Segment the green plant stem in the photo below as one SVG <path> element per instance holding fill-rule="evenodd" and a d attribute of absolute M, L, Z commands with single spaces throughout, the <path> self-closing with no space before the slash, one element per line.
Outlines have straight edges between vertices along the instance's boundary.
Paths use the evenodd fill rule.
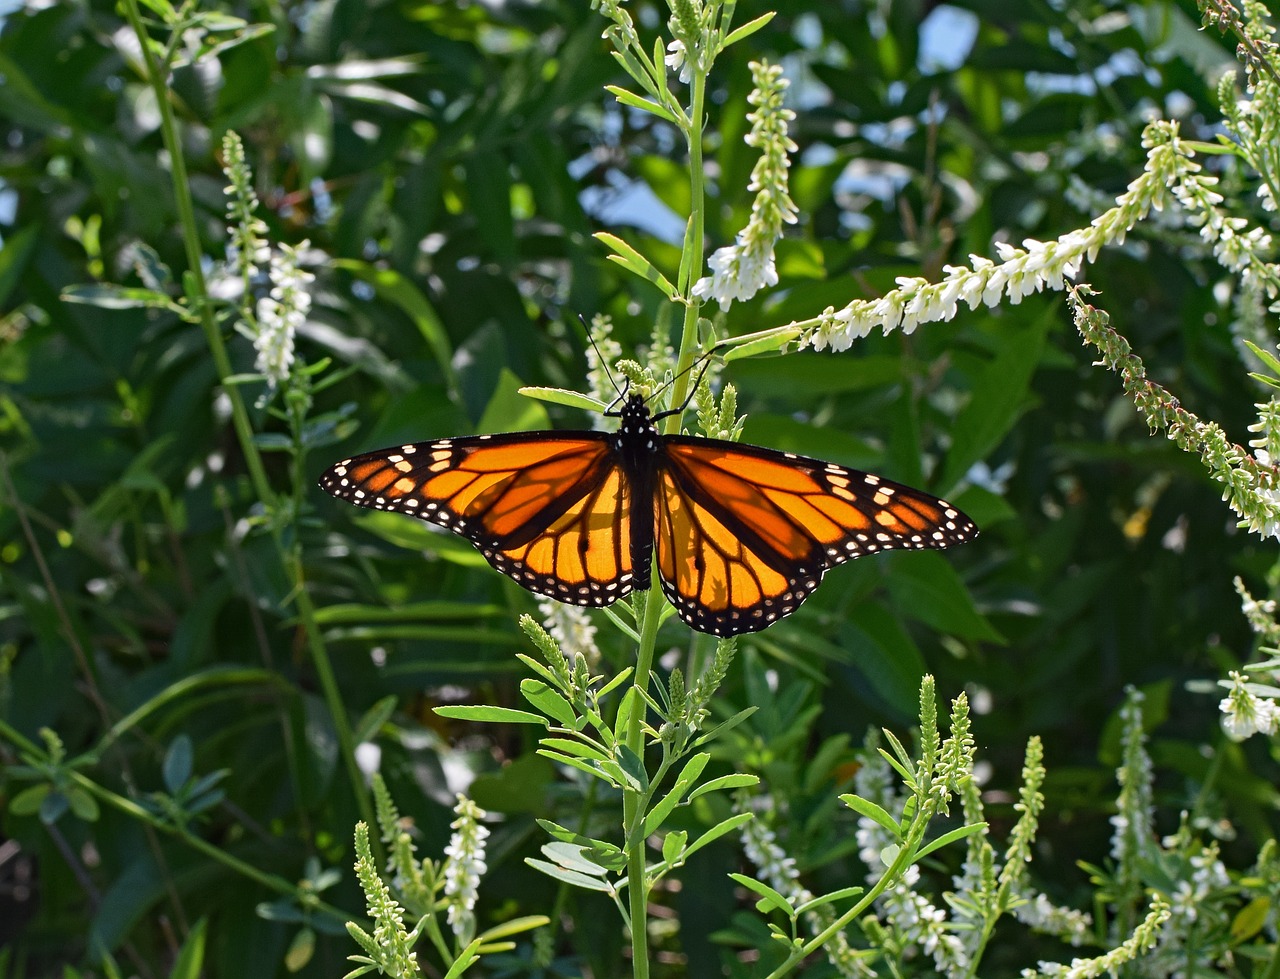
<path fill-rule="evenodd" d="M 937 807 L 937 802 L 929 801 L 920 806 L 894 861 L 873 887 L 852 907 L 821 932 L 802 946 L 794 949 L 785 961 L 765 978 L 778 979 L 790 972 L 806 958 L 823 947 L 825 943 L 859 917 L 882 893 L 899 880 L 914 861 L 920 844 Z"/>
<path fill-rule="evenodd" d="M 628 887 L 629 917 L 633 957 L 633 976 L 637 979 L 647 979 L 649 972 L 647 937 L 647 910 L 648 888 L 646 877 L 645 836 L 642 829 L 644 817 L 643 805 L 645 793 L 641 790 L 628 788 L 624 795 L 624 825 L 628 862 Z M 646 599 L 641 626 L 634 683 L 639 689 L 646 692 L 649 684 L 663 602 L 655 573 Z M 636 696 L 626 731 L 626 746 L 643 760 L 644 746 L 644 722 L 647 711 L 645 698 Z"/>
<path fill-rule="evenodd" d="M 683 405 L 688 395 L 694 353 L 698 340 L 698 321 L 700 302 L 692 293 L 692 286 L 698 279 L 704 263 L 705 211 L 705 193 L 702 152 L 705 87 L 705 74 L 701 71 L 695 71 L 691 80 L 691 97 L 688 129 L 686 135 L 688 145 L 691 199 L 690 226 L 686 239 L 686 248 L 691 252 L 683 257 L 678 289 L 685 302 L 681 339 L 671 398 L 671 407 Z M 682 415 L 669 416 L 665 423 L 665 434 L 679 433 Z"/>
<path fill-rule="evenodd" d="M 237 385 L 226 383 L 232 375 L 231 361 L 214 314 L 202 268 L 202 255 L 185 159 L 161 65 L 157 61 L 136 0 L 124 0 L 124 11 L 139 41 L 148 79 L 156 96 L 164 144 L 170 157 L 172 183 L 188 265 L 186 279 L 194 295 L 187 297 L 199 313 L 200 324 L 232 412 L 232 420 L 255 493 L 272 514 L 267 522 L 276 551 L 293 587 L 292 597 L 304 632 L 309 653 L 329 709 L 353 795 L 362 819 L 369 825 L 377 825 L 369 793 L 355 759 L 355 745 L 346 710 L 315 615 L 315 609 L 306 590 L 298 547 L 287 543 L 275 515 L 279 505 L 256 445 L 252 423 Z M 371 842 L 377 863 L 385 860 L 380 841 L 375 837 Z"/>

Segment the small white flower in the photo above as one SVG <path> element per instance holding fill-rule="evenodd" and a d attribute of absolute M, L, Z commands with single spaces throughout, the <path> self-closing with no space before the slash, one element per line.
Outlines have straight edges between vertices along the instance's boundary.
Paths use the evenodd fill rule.
<path fill-rule="evenodd" d="M 306 288 L 315 276 L 298 268 L 298 252 L 306 248 L 309 243 L 303 242 L 296 248 L 285 245 L 272 258 L 269 273 L 273 286 L 268 296 L 257 303 L 257 329 L 252 341 L 257 352 L 256 370 L 265 376 L 272 389 L 288 379 L 293 361 L 296 331 L 304 324 L 311 305 L 311 297 Z"/>
<path fill-rule="evenodd" d="M 687 51 L 684 42 L 677 38 L 669 43 L 667 47 L 668 54 L 664 56 L 664 62 L 671 71 L 679 71 L 679 79 L 683 84 L 688 84 L 692 78 L 693 65 L 687 57 Z"/>
<path fill-rule="evenodd" d="M 1222 726 L 1228 737 L 1235 741 L 1243 741 L 1256 733 L 1275 734 L 1280 720 L 1280 710 L 1275 701 L 1259 697 L 1249 688 L 1247 676 L 1236 671 L 1230 671 L 1231 687 L 1228 696 L 1220 701 L 1219 708 L 1223 715 Z"/>
<path fill-rule="evenodd" d="M 754 125 L 744 141 L 762 152 L 753 170 L 748 188 L 756 194 L 748 224 L 736 237 L 735 245 L 718 248 L 708 261 L 712 276 L 700 278 L 691 291 L 702 300 L 716 299 L 726 311 L 734 300 L 748 300 L 764 286 L 777 285 L 778 279 L 774 257 L 774 248 L 785 224 L 796 223 L 798 212 L 788 192 L 789 153 L 798 149 L 787 133 L 788 123 L 795 113 L 783 107 L 783 96 L 788 83 L 782 76 L 780 66 L 759 62 L 751 65 L 755 87 L 748 100 L 758 108 L 746 117 Z"/>
<path fill-rule="evenodd" d="M 460 794 L 454 811 L 457 817 L 451 824 L 454 832 L 444 852 L 447 858 L 444 867 L 445 885 L 444 892 L 449 901 L 447 919 L 456 936 L 470 935 L 474 930 L 474 908 L 481 878 L 487 869 L 485 861 L 485 841 L 489 835 L 489 830 L 479 823 L 487 814 L 471 800 Z"/>

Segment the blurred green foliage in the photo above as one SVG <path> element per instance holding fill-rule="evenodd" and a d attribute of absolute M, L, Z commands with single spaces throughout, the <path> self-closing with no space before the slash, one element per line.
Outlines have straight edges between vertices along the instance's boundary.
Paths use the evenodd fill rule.
<path fill-rule="evenodd" d="M 363 912 L 350 868 L 356 808 L 278 558 L 254 520 L 261 517 L 200 330 L 168 311 L 63 302 L 63 289 L 100 282 L 172 291 L 156 270 L 186 268 L 154 100 L 139 71 L 137 42 L 113 4 L 94 1 L 13 10 L 0 27 L 0 237 L 0 718 L 30 740 L 47 725 L 91 779 L 138 803 L 158 798 L 210 844 L 290 882 L 319 874 L 308 858 L 344 871 L 323 899 L 353 916 Z M 834 460 L 954 496 L 984 530 L 979 541 L 947 554 L 891 554 L 837 570 L 798 614 L 755 638 L 727 688 L 723 716 L 753 702 L 765 708 L 734 741 L 753 771 L 772 774 L 798 825 L 830 810 L 848 755 L 826 747 L 822 772 L 785 765 L 822 745 L 857 743 L 868 726 L 909 724 L 926 666 L 945 697 L 967 688 L 994 785 L 1014 785 L 1026 737 L 1043 736 L 1049 773 L 1041 871 L 1055 874 L 1063 901 L 1083 892 L 1075 860 L 1103 860 L 1118 744 L 1113 714 L 1128 683 L 1147 688 L 1168 829 L 1194 797 L 1201 815 L 1235 819 L 1243 853 L 1274 832 L 1274 791 L 1216 731 L 1216 698 L 1184 687 L 1249 658 L 1249 637 L 1230 578 L 1263 579 L 1273 551 L 1240 533 L 1195 462 L 1148 435 L 1112 378 L 1092 368 L 1057 294 L 825 353 L 734 363 L 747 441 Z M 582 387 L 585 361 L 576 313 L 610 313 L 627 348 L 643 345 L 668 311 L 663 297 L 608 261 L 592 231 L 611 230 L 675 272 L 688 189 L 666 125 L 618 105 L 602 86 L 621 81 L 586 2 L 364 4 L 334 0 L 230 10 L 268 29 L 192 35 L 171 83 L 206 255 L 223 258 L 226 205 L 216 151 L 227 128 L 243 136 L 273 238 L 311 244 L 317 279 L 299 356 L 353 368 L 312 410 L 339 419 L 315 436 L 307 478 L 349 451 L 466 432 L 584 424 L 580 415 L 517 398 L 522 383 Z M 785 65 L 797 111 L 791 191 L 804 217 L 779 249 L 779 286 L 722 317 L 731 335 L 776 326 L 991 250 L 993 239 L 1051 238 L 1090 219 L 1086 188 L 1109 200 L 1142 168 L 1141 125 L 1155 111 L 1207 139 L 1216 118 L 1212 76 L 1233 63 L 1231 42 L 1201 30 L 1191 2 L 1032 4 L 793 0 L 766 29 L 728 52 L 710 91 L 711 245 L 727 244 L 746 218 L 748 60 L 765 55 Z M 362 514 L 311 491 L 290 527 L 356 735 L 380 745 L 382 772 L 430 853 L 444 846 L 456 786 L 497 814 L 480 923 L 552 909 L 556 886 L 521 863 L 543 841 L 533 817 L 568 819 L 585 801 L 528 747 L 523 731 L 444 724 L 429 708 L 458 701 L 520 706 L 517 613 L 536 609 L 533 597 L 488 569 L 468 545 L 388 514 Z M 210 975 L 278 976 L 306 921 L 319 933 L 305 975 L 338 975 L 352 944 L 329 917 L 254 908 L 280 896 L 115 808 L 92 812 L 70 787 L 57 803 L 5 807 L 0 832 L 21 847 L 0 872 L 34 889 L 0 898 L 0 939 L 17 974 L 50 974 L 65 964 L 98 969 L 104 951 L 137 975 L 164 975 L 186 934 L 201 936 Z M 1161 381 L 1241 441 L 1253 399 L 1209 266 L 1181 234 L 1155 231 L 1108 252 L 1084 274 Z M 668 900 L 679 913 L 655 939 L 669 974 L 720 974 L 735 958 L 731 841 L 704 850 Z M 622 931 L 591 897 L 573 894 L 559 910 L 575 919 L 574 954 L 549 974 L 621 974 Z M 801 859 L 837 887 L 849 848 L 834 839 Z M 706 641 L 671 627 L 672 662 L 703 661 Z M 228 329 L 235 370 L 252 370 L 252 346 Z M 642 31 L 666 22 L 665 7 L 634 4 Z M 3 802 L 28 788 L 15 768 L 0 783 Z M 275 454 L 268 473 L 287 496 L 290 466 Z M 106 742 L 109 729 L 144 704 L 149 712 Z M 280 420 L 256 406 L 257 431 L 280 432 Z M 619 666 L 631 651 L 611 638 L 604 653 Z"/>

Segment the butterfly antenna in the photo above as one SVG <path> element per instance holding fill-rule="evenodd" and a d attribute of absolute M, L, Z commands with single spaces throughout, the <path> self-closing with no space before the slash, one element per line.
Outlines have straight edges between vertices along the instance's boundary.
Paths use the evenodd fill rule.
<path fill-rule="evenodd" d="M 697 369 L 698 373 L 682 404 L 658 413 L 652 417 L 655 422 L 664 418 L 684 412 L 696 395 L 697 390 L 711 365 L 711 361 L 721 344 L 717 343 L 702 355 L 684 371 L 672 378 L 669 383 L 673 383 L 684 374 Z M 668 384 L 664 384 L 654 393 L 655 397 Z"/>
<path fill-rule="evenodd" d="M 618 385 L 607 362 L 595 341 L 588 323 L 583 314 L 578 313 L 578 317 L 584 328 L 589 342 L 596 353 L 598 361 L 618 396 L 613 403 L 624 398 L 626 393 Z"/>

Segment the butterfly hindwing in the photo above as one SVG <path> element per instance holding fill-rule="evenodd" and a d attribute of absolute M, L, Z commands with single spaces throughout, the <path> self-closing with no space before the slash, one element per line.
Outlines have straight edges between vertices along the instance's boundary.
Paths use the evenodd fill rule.
<path fill-rule="evenodd" d="M 890 549 L 944 548 L 975 536 L 973 522 L 945 501 L 877 476 L 812 459 L 736 443 L 685 436 L 664 438 L 664 460 L 654 503 L 658 565 L 665 593 L 686 623 L 719 636 L 755 631 L 794 611 L 819 584 L 827 568 L 862 555 Z"/>
<path fill-rule="evenodd" d="M 603 433 L 532 432 L 458 438 L 406 445 L 359 455 L 333 466 L 321 476 L 320 486 L 336 497 L 361 506 L 410 514 L 468 538 L 494 567 L 531 591 L 573 604 L 595 606 L 608 605 L 633 588 L 630 549 L 630 503 L 628 485 Z"/>

